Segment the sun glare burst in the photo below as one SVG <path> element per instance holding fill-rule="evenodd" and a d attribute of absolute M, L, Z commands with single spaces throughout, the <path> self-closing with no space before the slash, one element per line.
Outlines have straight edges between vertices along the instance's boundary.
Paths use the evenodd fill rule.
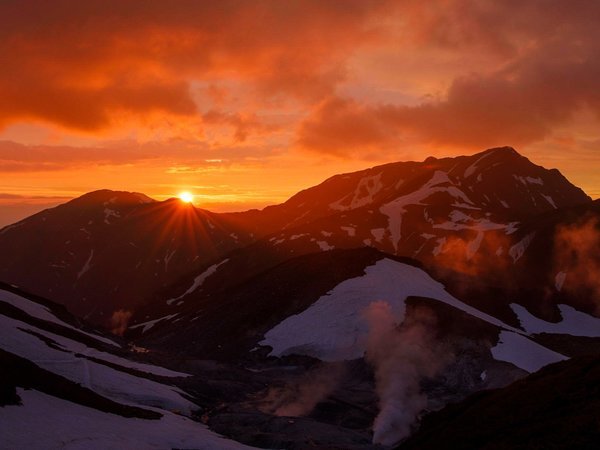
<path fill-rule="evenodd" d="M 181 192 L 179 195 L 179 197 L 182 202 L 188 203 L 192 203 L 194 199 L 194 195 L 189 192 Z"/>

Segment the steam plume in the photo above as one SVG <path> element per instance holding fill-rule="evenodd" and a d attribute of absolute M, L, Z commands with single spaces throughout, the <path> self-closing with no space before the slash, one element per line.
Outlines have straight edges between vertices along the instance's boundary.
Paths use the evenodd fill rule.
<path fill-rule="evenodd" d="M 566 273 L 564 280 L 564 290 L 575 292 L 586 290 L 584 297 L 588 303 L 584 306 L 590 307 L 595 314 L 600 316 L 600 287 L 598 283 L 600 276 L 600 258 L 599 254 L 600 244 L 600 223 L 598 218 L 591 215 L 574 224 L 558 227 L 555 236 L 554 256 L 556 271 Z"/>
<path fill-rule="evenodd" d="M 334 363 L 321 366 L 305 375 L 299 382 L 288 385 L 282 388 L 270 388 L 264 401 L 267 404 L 261 409 L 266 412 L 280 416 L 291 416 L 293 417 L 304 416 L 312 412 L 316 405 L 328 397 L 337 387 L 345 372 L 343 363 Z"/>
<path fill-rule="evenodd" d="M 512 244 L 511 238 L 505 235 L 504 230 L 500 233 L 495 231 L 478 230 L 476 234 L 450 236 L 440 243 L 439 252 L 436 256 L 435 262 L 442 267 L 448 269 L 468 275 L 491 275 L 498 276 L 504 273 L 504 269 L 508 263 L 506 256 Z"/>
<path fill-rule="evenodd" d="M 121 309 L 114 312 L 110 320 L 111 333 L 116 334 L 114 335 L 122 336 L 126 330 L 130 319 L 132 315 L 132 312 Z"/>
<path fill-rule="evenodd" d="M 379 399 L 380 411 L 373 424 L 373 444 L 393 445 L 409 435 L 419 413 L 426 407 L 428 397 L 420 391 L 420 382 L 423 377 L 432 377 L 449 362 L 449 357 L 435 341 L 431 330 L 435 323 L 435 318 L 429 310 L 420 309 L 416 310 L 414 316 L 406 320 L 400 328 L 389 304 L 383 301 L 372 302 L 364 313 L 370 328 L 367 345 L 367 361 L 374 367 L 376 388 Z"/>

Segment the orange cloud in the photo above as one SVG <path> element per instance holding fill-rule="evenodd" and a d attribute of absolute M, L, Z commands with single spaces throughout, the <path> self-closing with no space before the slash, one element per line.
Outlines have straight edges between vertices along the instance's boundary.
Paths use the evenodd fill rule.
<path fill-rule="evenodd" d="M 92 165 L 123 165 L 135 163 L 152 162 L 160 166 L 167 167 L 210 167 L 226 165 L 236 162 L 243 162 L 246 158 L 267 157 L 273 154 L 273 150 L 268 147 L 239 146 L 234 149 L 228 147 L 214 148 L 202 142 L 172 139 L 167 141 L 140 143 L 132 141 L 114 142 L 98 147 L 80 147 L 45 145 L 25 145 L 10 141 L 0 141 L 0 173 L 17 172 L 40 172 L 62 170 Z M 256 126 L 251 123 L 242 122 L 237 124 L 235 117 L 234 122 L 239 127 L 235 134 L 245 133 L 245 127 Z"/>
<path fill-rule="evenodd" d="M 336 83 L 344 77 L 343 62 L 346 55 L 369 38 L 369 19 L 383 7 L 385 2 L 339 1 L 269 1 L 249 2 L 233 0 L 214 2 L 112 1 L 91 0 L 84 2 L 61 0 L 51 3 L 39 0 L 4 1 L 0 5 L 0 60 L 4 69 L 0 72 L 0 124 L 22 119 L 42 120 L 74 129 L 94 131 L 112 126 L 114 112 L 142 116 L 150 111 L 160 111 L 177 116 L 190 116 L 196 113 L 192 84 L 193 80 L 232 79 L 249 83 L 248 88 L 272 95 L 285 94 L 304 99 L 317 97 L 331 91 Z"/>
<path fill-rule="evenodd" d="M 270 179 L 274 169 L 287 171 L 277 182 L 288 186 L 276 195 L 279 199 L 336 172 L 363 167 L 365 159 L 376 162 L 454 153 L 511 144 L 542 163 L 573 168 L 566 176 L 593 192 L 597 191 L 597 123 L 600 110 L 600 33 L 597 23 L 600 3 L 591 1 L 441 0 L 425 2 L 414 0 L 303 0 L 143 1 L 3 0 L 0 5 L 0 135 L 9 140 L 58 146 L 35 145 L 11 150 L 0 142 L 0 169 L 5 179 L 4 192 L 17 192 L 14 186 L 52 188 L 57 195 L 106 186 L 117 180 L 119 189 L 130 189 L 136 179 L 136 190 L 164 194 L 155 186 L 166 183 L 192 184 L 194 177 L 214 169 L 206 160 L 262 164 L 263 170 L 246 174 L 249 180 Z M 588 130 L 574 127 L 570 121 L 584 110 L 592 116 Z M 553 143 L 554 134 L 574 137 L 570 142 Z M 86 164 L 92 165 L 92 176 L 82 174 Z M 287 168 L 276 157 L 295 162 Z M 312 154 L 295 151 L 298 147 L 313 150 Z"/>
<path fill-rule="evenodd" d="M 508 143 L 515 145 L 529 144 L 547 138 L 557 126 L 568 122 L 578 110 L 586 106 L 600 115 L 600 60 L 590 53 L 587 59 L 582 61 L 577 58 L 555 62 L 546 54 L 490 75 L 474 75 L 457 79 L 453 82 L 444 99 L 424 102 L 415 106 L 385 104 L 373 105 L 360 104 L 353 100 L 336 97 L 323 102 L 299 127 L 297 142 L 307 149 L 349 156 L 358 150 L 364 151 L 374 147 L 383 148 L 409 139 L 441 145 L 453 145 L 472 148 L 481 148 Z M 600 44 L 595 50 L 600 51 Z"/>
<path fill-rule="evenodd" d="M 23 0 L 0 3 L 0 124 L 31 119 L 92 132 L 114 127 L 119 120 L 141 119 L 154 112 L 177 118 L 197 117 L 218 106 L 223 119 L 235 128 L 235 138 L 240 141 L 261 128 L 248 125 L 252 113 L 231 108 L 238 96 L 251 96 L 267 110 L 291 99 L 319 107 L 299 127 L 298 143 L 307 148 L 341 155 L 369 148 L 418 141 L 483 148 L 506 143 L 520 145 L 542 139 L 558 124 L 567 122 L 575 110 L 587 105 L 600 113 L 600 98 L 598 86 L 600 38 L 595 19 L 600 11 L 598 2 L 580 1 L 575 4 L 558 1 L 503 2 L 459 0 L 433 2 L 403 1 L 256 1 L 229 0 L 217 2 L 107 1 Z M 415 105 L 398 102 L 382 103 L 353 100 L 339 92 L 344 83 L 358 83 L 367 95 L 373 79 L 356 79 L 349 63 L 357 53 L 383 50 L 397 57 L 385 70 L 396 74 L 397 90 L 405 77 L 413 77 L 402 64 L 402 56 L 430 58 L 434 48 L 438 58 L 462 61 L 460 73 L 436 75 L 449 88 L 434 100 Z M 238 85 L 235 96 L 214 84 L 228 80 Z M 201 105 L 197 81 L 211 87 Z M 490 66 L 478 65 L 480 54 L 493 54 Z"/>
<path fill-rule="evenodd" d="M 396 128 L 394 123 L 388 119 L 379 107 L 367 107 L 353 100 L 332 96 L 318 105 L 311 116 L 304 120 L 300 125 L 297 138 L 298 144 L 304 148 L 340 156 L 350 156 L 356 153 L 361 153 L 365 150 L 386 147 L 396 139 Z"/>
<path fill-rule="evenodd" d="M 268 126 L 262 123 L 255 114 L 227 113 L 213 109 L 202 115 L 203 122 L 206 124 L 228 125 L 234 129 L 233 137 L 236 142 L 245 142 L 251 132 L 260 132 L 275 128 L 272 126 Z"/>
<path fill-rule="evenodd" d="M 450 0 L 433 6 L 428 2 L 405 2 L 398 54 L 413 57 L 421 51 L 424 58 L 453 59 L 464 64 L 450 76 L 441 72 L 438 76 L 447 87 L 441 92 L 431 92 L 419 102 L 370 101 L 367 96 L 350 97 L 350 92 L 332 97 L 319 105 L 298 127 L 297 141 L 303 148 L 351 157 L 378 148 L 418 143 L 474 149 L 507 144 L 521 146 L 540 141 L 550 136 L 557 127 L 570 123 L 576 113 L 586 108 L 600 115 L 600 32 L 593 18 L 600 14 L 600 3 L 583 1 L 576 4 L 561 2 L 476 2 L 460 0 Z M 388 69 L 396 72 L 398 80 L 417 77 L 402 66 L 402 58 L 398 57 Z M 481 65 L 484 53 L 488 65 Z"/>

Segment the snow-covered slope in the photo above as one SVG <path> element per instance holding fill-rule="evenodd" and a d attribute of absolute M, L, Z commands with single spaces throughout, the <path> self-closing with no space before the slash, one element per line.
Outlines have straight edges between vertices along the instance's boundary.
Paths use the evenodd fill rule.
<path fill-rule="evenodd" d="M 364 313 L 372 302 L 386 301 L 391 307 L 398 325 L 404 320 L 405 300 L 410 296 L 424 297 L 438 300 L 497 327 L 518 332 L 518 330 L 493 317 L 465 304 L 448 293 L 441 284 L 433 279 L 424 270 L 387 258 L 383 258 L 365 269 L 365 275 L 344 281 L 319 299 L 303 312 L 289 317 L 265 334 L 265 339 L 259 344 L 273 347 L 272 354 L 279 356 L 284 354 L 299 353 L 330 361 L 359 358 L 365 353 L 369 329 Z"/>
<path fill-rule="evenodd" d="M 25 448 L 35 450 L 49 449 L 90 450 L 117 449 L 155 449 L 192 448 L 200 450 L 213 450 L 217 449 L 230 450 L 252 448 L 223 438 L 209 431 L 205 426 L 180 415 L 167 411 L 161 410 L 162 417 L 157 420 L 134 419 L 106 413 L 55 397 L 36 390 L 25 390 L 19 387 L 17 394 L 21 400 L 21 405 L 8 405 L 0 408 L 0 431 L 3 448 Z"/>
<path fill-rule="evenodd" d="M 405 302 L 409 296 L 424 297 L 437 300 L 500 329 L 500 341 L 491 351 L 495 359 L 508 362 L 531 373 L 547 364 L 565 359 L 565 356 L 544 347 L 527 338 L 528 332 L 511 326 L 458 300 L 447 292 L 443 285 L 433 279 L 421 269 L 386 258 L 365 269 L 365 275 L 342 282 L 300 314 L 288 317 L 265 334 L 265 339 L 259 344 L 272 347 L 272 354 L 279 356 L 286 354 L 302 354 L 329 361 L 353 359 L 362 357 L 366 352 L 369 327 L 365 313 L 371 302 L 384 301 L 390 305 L 398 325 L 404 320 Z M 570 317 L 584 318 L 589 321 L 599 320 L 581 313 L 574 314 Z"/>
<path fill-rule="evenodd" d="M 0 422 L 1 448 L 54 448 L 92 449 L 111 448 L 179 448 L 226 449 L 249 448 L 235 442 L 229 441 L 211 432 L 203 425 L 191 419 L 192 412 L 198 408 L 184 391 L 170 384 L 169 380 L 190 376 L 188 374 L 129 359 L 119 344 L 103 336 L 82 330 L 63 312 L 6 286 L 0 288 L 0 355 L 3 365 Z"/>
<path fill-rule="evenodd" d="M 252 349 L 278 356 L 297 354 L 310 356 L 326 361 L 349 360 L 364 357 L 370 328 L 364 312 L 375 302 L 387 302 L 398 326 L 404 321 L 408 303 L 414 299 L 428 299 L 427 308 L 435 310 L 437 315 L 446 316 L 451 312 L 456 316 L 451 326 L 461 330 L 461 341 L 481 344 L 489 358 L 510 363 L 524 371 L 534 371 L 546 364 L 564 359 L 573 354 L 558 347 L 547 347 L 538 337 L 543 333 L 558 342 L 568 342 L 577 345 L 573 340 L 582 336 L 597 340 L 599 319 L 568 306 L 560 306 L 563 317 L 554 322 L 549 322 L 536 316 L 520 304 L 514 303 L 499 315 L 494 312 L 495 296 L 482 294 L 481 303 L 491 303 L 486 310 L 463 301 L 456 286 L 451 290 L 412 260 L 400 258 L 366 247 L 361 249 L 321 252 L 298 257 L 256 275 L 249 280 L 240 283 L 220 277 L 219 270 L 206 279 L 207 284 L 214 276 L 223 288 L 219 291 L 200 292 L 195 298 L 187 298 L 181 306 L 165 305 L 164 309 L 176 312 L 149 326 L 143 322 L 131 329 L 127 335 L 146 345 L 217 358 L 245 357 Z M 481 335 L 479 328 L 487 330 Z"/>

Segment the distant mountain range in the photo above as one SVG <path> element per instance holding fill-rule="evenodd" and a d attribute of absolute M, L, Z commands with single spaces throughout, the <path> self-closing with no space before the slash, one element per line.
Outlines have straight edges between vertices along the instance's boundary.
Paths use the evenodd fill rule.
<path fill-rule="evenodd" d="M 600 201 L 594 201 L 555 170 L 537 166 L 511 148 L 503 146 L 470 156 L 393 163 L 331 178 L 290 198 L 283 204 L 237 213 L 216 214 L 173 199 L 159 203 L 140 193 L 95 191 L 0 230 L 0 277 L 10 302 L 0 296 L 0 306 L 11 319 L 28 320 L 30 334 L 51 348 L 62 345 L 47 334 L 58 330 L 31 318 L 29 302 L 42 302 L 44 311 L 60 311 L 51 302 L 59 303 L 82 321 L 67 319 L 86 335 L 77 337 L 88 346 L 96 325 L 121 336 L 131 345 L 152 350 L 142 356 L 123 350 L 121 357 L 153 360 L 169 365 L 183 364 L 218 390 L 208 396 L 202 383 L 183 383 L 212 429 L 244 443 L 261 447 L 310 448 L 299 445 L 307 431 L 320 438 L 323 448 L 378 448 L 369 441 L 390 446 L 404 440 L 415 428 L 422 410 L 436 411 L 453 401 L 487 409 L 485 395 L 471 401 L 469 395 L 484 389 L 501 388 L 553 362 L 569 371 L 567 359 L 600 354 L 600 225 Z M 307 377 L 318 386 L 325 372 L 328 381 L 310 408 L 290 415 L 304 417 L 285 433 L 267 419 L 281 410 L 267 405 L 276 390 L 293 386 L 294 396 L 301 396 Z M 410 382 L 401 389 L 413 406 L 404 423 L 385 415 L 387 393 L 380 390 L 397 360 L 402 360 L 397 377 L 409 376 L 400 367 L 414 367 Z M 404 443 L 411 449 L 423 441 L 435 449 L 448 423 L 443 409 L 423 422 L 430 435 L 417 434 Z M 19 353 L 14 346 L 3 350 L 35 363 L 29 353 Z M 10 354 L 9 360 L 39 374 L 36 368 Z M 222 367 L 216 372 L 199 362 L 209 359 Z M 244 378 L 237 386 L 227 373 Z M 215 407 L 222 400 L 227 407 Z"/>
<path fill-rule="evenodd" d="M 113 313 L 118 310 L 135 312 L 147 304 L 157 291 L 178 285 L 185 287 L 184 278 L 192 279 L 211 265 L 234 253 L 222 270 L 244 258 L 254 261 L 247 268 L 235 267 L 236 279 L 247 277 L 294 256 L 337 248 L 373 247 L 388 253 L 416 258 L 436 266 L 443 266 L 448 259 L 470 261 L 498 253 L 516 260 L 525 241 L 513 239 L 523 222 L 556 209 L 590 203 L 590 198 L 555 170 L 547 170 L 530 162 L 511 148 L 497 148 L 468 157 L 436 159 L 429 158 L 422 162 L 393 163 L 354 173 L 335 176 L 317 186 L 298 193 L 283 204 L 242 213 L 216 214 L 183 204 L 176 199 L 156 202 L 142 194 L 106 191 L 96 191 L 54 208 L 46 210 L 0 230 L 0 279 L 64 304 L 74 313 L 95 323 L 108 327 Z M 493 248 L 492 235 L 499 235 L 502 241 Z"/>

